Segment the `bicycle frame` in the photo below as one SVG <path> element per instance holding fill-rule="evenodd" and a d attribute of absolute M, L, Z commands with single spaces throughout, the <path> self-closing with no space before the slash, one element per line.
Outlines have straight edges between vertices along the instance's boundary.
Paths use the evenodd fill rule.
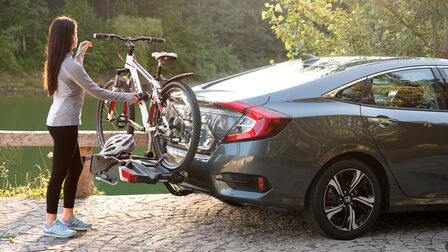
<path fill-rule="evenodd" d="M 130 122 L 133 127 L 141 131 L 148 132 L 154 131 L 158 129 L 163 130 L 169 130 L 168 122 L 162 110 L 160 102 L 160 96 L 159 92 L 161 88 L 160 83 L 145 70 L 137 61 L 134 57 L 134 55 L 127 54 L 125 64 L 125 68 L 129 70 L 131 75 L 132 80 L 135 86 L 135 91 L 140 93 L 143 91 L 141 85 L 138 74 L 139 71 L 149 82 L 153 86 L 152 91 L 152 96 L 160 111 L 164 125 L 160 126 L 155 126 L 151 127 L 149 123 L 149 114 L 146 106 L 146 102 L 142 100 L 143 101 L 138 102 L 141 113 L 143 125 L 143 130 L 139 127 Z"/>

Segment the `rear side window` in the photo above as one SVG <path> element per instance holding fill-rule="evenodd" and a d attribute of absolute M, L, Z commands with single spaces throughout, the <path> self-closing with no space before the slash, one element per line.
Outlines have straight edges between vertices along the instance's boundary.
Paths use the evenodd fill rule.
<path fill-rule="evenodd" d="M 442 71 L 442 75 L 443 75 L 445 79 L 445 83 L 441 85 L 441 89 L 444 102 L 445 102 L 445 107 L 444 107 L 447 111 L 448 107 L 448 82 L 447 84 L 448 78 L 448 68 L 438 68 Z"/>
<path fill-rule="evenodd" d="M 444 71 L 447 76 L 448 74 L 448 68 L 439 68 L 443 71 Z"/>
<path fill-rule="evenodd" d="M 336 93 L 335 97 L 344 101 L 355 102 L 360 102 L 364 86 L 364 81 L 360 81 L 343 89 Z"/>
<path fill-rule="evenodd" d="M 376 76 L 368 80 L 363 101 L 366 103 L 379 106 L 405 108 L 428 109 L 439 109 L 440 105 L 437 98 L 438 94 L 435 89 L 436 81 L 431 69 L 415 69 L 392 72 Z"/>

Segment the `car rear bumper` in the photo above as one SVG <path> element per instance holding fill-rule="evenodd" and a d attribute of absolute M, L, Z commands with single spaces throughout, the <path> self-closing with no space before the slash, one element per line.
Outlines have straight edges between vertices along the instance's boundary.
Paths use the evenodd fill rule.
<path fill-rule="evenodd" d="M 296 160 L 288 160 L 284 147 L 284 139 L 279 136 L 267 140 L 263 140 L 226 144 L 222 144 L 209 158 L 196 158 L 187 170 L 185 182 L 183 186 L 206 193 L 223 200 L 229 200 L 240 203 L 257 204 L 300 210 L 303 206 L 308 187 L 317 169 L 310 164 Z M 260 177 L 263 183 L 262 190 L 257 188 Z"/>

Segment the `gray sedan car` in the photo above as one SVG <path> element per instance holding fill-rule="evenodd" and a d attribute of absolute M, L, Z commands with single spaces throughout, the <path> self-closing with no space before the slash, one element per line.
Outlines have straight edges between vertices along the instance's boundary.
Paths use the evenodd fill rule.
<path fill-rule="evenodd" d="M 198 86 L 194 89 L 200 105 L 202 124 L 200 145 L 194 161 L 187 170 L 184 186 L 207 193 L 229 204 L 253 204 L 301 210 L 310 226 L 320 234 L 337 239 L 352 239 L 360 235 L 372 226 L 380 213 L 444 208 L 448 207 L 448 60 L 417 58 L 365 57 L 331 57 L 319 58 L 305 54 L 302 59 L 290 61 L 261 68 Z"/>

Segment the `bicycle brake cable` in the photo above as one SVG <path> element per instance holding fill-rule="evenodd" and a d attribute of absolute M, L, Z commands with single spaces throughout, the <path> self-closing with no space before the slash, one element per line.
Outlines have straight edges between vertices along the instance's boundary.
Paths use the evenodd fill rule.
<path fill-rule="evenodd" d="M 121 61 L 125 63 L 125 65 L 128 65 L 132 67 L 133 66 L 129 64 L 122 58 L 121 54 L 121 50 L 120 49 L 125 46 L 122 46 L 125 44 L 121 44 L 121 46 L 118 46 L 117 49 L 117 55 Z"/>
<path fill-rule="evenodd" d="M 121 47 L 123 47 L 123 44 L 120 44 L 117 48 L 117 55 L 121 61 L 123 61 L 126 65 L 126 61 L 124 60 L 123 59 L 121 55 L 120 56 L 121 51 Z"/>

